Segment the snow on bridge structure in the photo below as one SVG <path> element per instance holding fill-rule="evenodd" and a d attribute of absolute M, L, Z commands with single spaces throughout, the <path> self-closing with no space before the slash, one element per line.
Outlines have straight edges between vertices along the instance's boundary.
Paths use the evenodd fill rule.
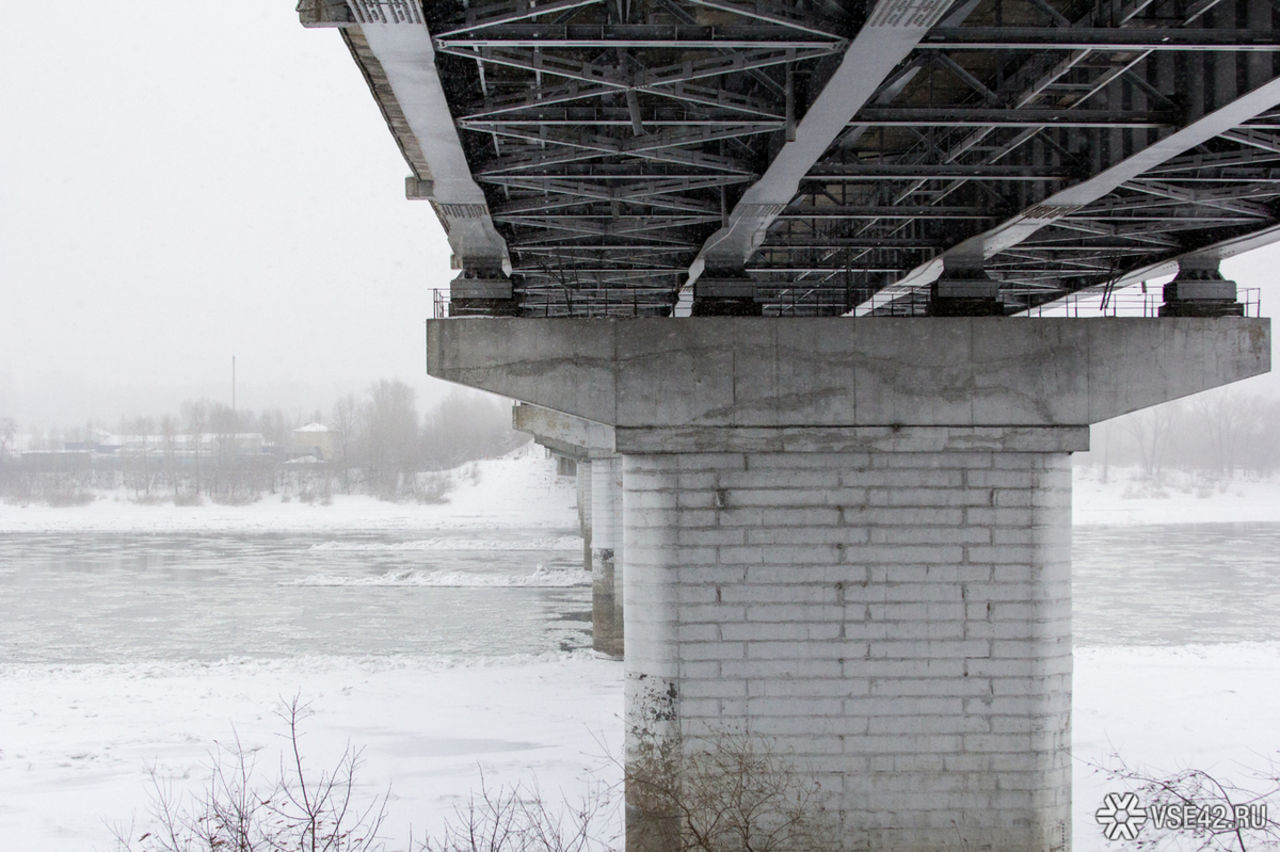
<path fill-rule="evenodd" d="M 576 444 L 591 462 L 592 564 L 622 588 L 624 624 L 601 627 L 624 639 L 628 735 L 689 744 L 722 725 L 769 737 L 820 777 L 842 822 L 848 849 L 1056 850 L 1070 848 L 1070 452 L 1086 449 L 1090 423 L 1269 370 L 1270 323 L 1245 313 L 1218 261 L 1280 237 L 1280 10 L 1267 0 L 460 0 L 302 0 L 303 24 L 339 28 L 410 167 L 407 196 L 431 203 L 455 253 L 448 317 L 427 323 L 430 373 L 526 402 L 524 426 Z M 1171 273 L 1156 318 L 1034 319 L 1019 316 L 1080 293 L 1113 291 Z M 654 815 L 631 812 L 628 829 L 654 825 Z"/>

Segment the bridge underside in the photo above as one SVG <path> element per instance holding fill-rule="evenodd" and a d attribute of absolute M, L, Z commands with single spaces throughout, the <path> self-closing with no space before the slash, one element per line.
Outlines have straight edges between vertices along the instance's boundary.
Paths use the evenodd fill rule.
<path fill-rule="evenodd" d="M 543 3 L 431 3 L 303 0 L 304 21 L 339 25 L 412 166 L 411 195 L 430 199 L 450 233 L 461 274 L 453 311 L 544 316 L 635 316 L 693 312 L 795 315 L 926 311 L 936 280 L 980 280 L 1008 314 L 1084 289 L 1137 281 L 1190 253 L 1219 257 L 1272 239 L 1280 187 L 1280 12 L 1273 0 L 885 0 L 875 3 L 715 0 L 555 0 Z M 431 61 L 440 98 L 454 118 L 448 134 L 423 129 L 422 100 L 406 67 L 413 59 Z M 454 186 L 458 162 L 475 182 L 463 192 Z M 391 35 L 410 27 L 419 39 Z"/>
<path fill-rule="evenodd" d="M 1268 370 L 1269 323 L 1239 316 L 1236 287 L 1218 271 L 1220 259 L 1280 238 L 1280 7 L 1276 0 L 552 0 L 301 0 L 303 23 L 340 28 L 411 168 L 406 194 L 433 204 L 455 254 L 449 313 L 508 317 L 428 323 L 428 368 L 433 375 L 531 403 L 569 418 L 533 416 L 548 439 L 573 435 L 592 472 L 592 553 L 601 638 L 625 645 L 628 742 L 692 748 L 718 725 L 771 737 L 820 776 L 847 850 L 1066 850 L 1070 843 L 1070 452 L 1086 448 L 1089 423 Z M 1006 320 L 1080 291 L 1109 291 L 1169 272 L 1158 320 Z M 666 852 L 667 815 L 645 806 L 629 789 L 628 849 Z M 865 314 L 931 315 L 886 322 L 823 318 Z M 621 585 L 626 627 L 614 616 Z"/>

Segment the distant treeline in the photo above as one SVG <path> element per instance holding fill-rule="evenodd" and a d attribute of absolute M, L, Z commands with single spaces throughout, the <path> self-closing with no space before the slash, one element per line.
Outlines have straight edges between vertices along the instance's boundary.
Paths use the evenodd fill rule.
<path fill-rule="evenodd" d="M 1224 477 L 1240 474 L 1268 476 L 1280 468 L 1280 399 L 1222 388 L 1136 412 L 1092 427 L 1090 452 L 1077 457 L 1077 461 L 1098 468 L 1104 474 L 1112 466 L 1136 466 L 1147 476 L 1158 477 L 1164 470 L 1175 469 Z"/>
<path fill-rule="evenodd" d="M 424 416 L 417 409 L 414 390 L 404 382 L 382 380 L 361 395 L 349 394 L 336 401 L 327 415 L 319 410 L 304 418 L 287 416 L 282 410 L 244 411 L 210 400 L 185 401 L 176 415 L 124 418 L 112 432 L 94 424 L 51 432 L 20 443 L 17 425 L 10 419 L 0 417 L 0 498 L 72 504 L 89 500 L 94 489 L 126 489 L 137 500 L 249 502 L 269 494 L 323 500 L 335 492 L 372 494 L 384 499 L 438 500 L 448 484 L 438 472 L 472 460 L 500 455 L 528 441 L 528 436 L 511 429 L 510 403 L 481 393 L 457 390 Z"/>

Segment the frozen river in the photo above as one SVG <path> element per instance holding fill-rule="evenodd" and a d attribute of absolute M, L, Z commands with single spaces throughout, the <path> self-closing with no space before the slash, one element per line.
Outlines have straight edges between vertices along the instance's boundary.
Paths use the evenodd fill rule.
<path fill-rule="evenodd" d="M 435 825 L 478 783 L 480 767 L 494 784 L 538 779 L 550 789 L 578 790 L 613 777 L 598 756 L 617 746 L 622 710 L 621 666 L 578 649 L 589 646 L 589 587 L 581 565 L 581 540 L 555 525 L 536 529 L 129 532 L 0 532 L 0 834 L 12 848 L 73 852 L 108 848 L 105 822 L 145 815 L 148 766 L 185 785 L 200 777 L 209 745 L 232 730 L 253 748 L 279 748 L 273 709 L 281 697 L 297 693 L 315 709 L 307 731 L 321 755 L 352 741 L 365 748 L 369 790 L 395 787 L 389 813 L 390 837 L 403 837 L 407 825 Z M 1280 599 L 1274 579 L 1280 566 L 1280 523 L 1076 528 L 1074 538 L 1076 667 L 1073 727 L 1076 850 L 1102 849 L 1092 813 L 1111 784 L 1089 768 L 1114 752 L 1161 766 L 1253 764 L 1277 747 L 1272 734 L 1280 668 L 1272 627 Z"/>
<path fill-rule="evenodd" d="M 0 537 L 0 663 L 116 663 L 138 661 L 208 661 L 229 658 L 285 659 L 306 656 L 425 656 L 492 657 L 589 647 L 590 589 L 581 565 L 581 543 L 567 531 L 454 531 L 428 533 L 366 532 L 255 534 L 222 532 L 158 533 L 7 533 Z M 1187 644 L 1271 640 L 1271 616 L 1280 609 L 1280 525 L 1274 524 L 1078 527 L 1074 535 L 1075 633 L 1077 645 Z"/>
<path fill-rule="evenodd" d="M 9 663 L 80 663 L 320 656 L 454 655 L 468 657 L 532 653 L 589 646 L 590 589 L 581 567 L 580 541 L 548 531 L 436 531 L 429 535 L 389 532 L 251 534 L 222 532 L 180 533 L 11 533 L 0 535 L 0 660 Z"/>
<path fill-rule="evenodd" d="M 1177 645 L 1269 641 L 1276 640 L 1275 614 L 1280 611 L 1280 523 L 1242 523 L 1115 527 L 1076 527 L 1073 536 L 1073 624 L 1076 645 Z"/>

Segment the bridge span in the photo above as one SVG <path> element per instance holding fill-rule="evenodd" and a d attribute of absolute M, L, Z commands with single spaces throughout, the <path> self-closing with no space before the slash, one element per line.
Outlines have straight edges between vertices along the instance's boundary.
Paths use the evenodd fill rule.
<path fill-rule="evenodd" d="M 601 650 L 624 657 L 629 745 L 656 740 L 686 750 L 725 726 L 771 739 L 823 782 L 848 850 L 1067 850 L 1071 843 L 1070 453 L 1088 448 L 1089 424 L 1269 370 L 1270 321 L 1248 315 L 1220 260 L 1280 238 L 1280 4 L 1263 0 L 301 0 L 304 25 L 338 28 L 408 164 L 407 197 L 432 204 L 454 251 L 447 317 L 427 323 L 430 374 L 518 399 L 517 424 L 581 459 Z M 1167 275 L 1148 318 L 1026 319 L 1065 298 L 1103 298 Z M 662 814 L 628 811 L 628 850 L 673 849 Z"/>

